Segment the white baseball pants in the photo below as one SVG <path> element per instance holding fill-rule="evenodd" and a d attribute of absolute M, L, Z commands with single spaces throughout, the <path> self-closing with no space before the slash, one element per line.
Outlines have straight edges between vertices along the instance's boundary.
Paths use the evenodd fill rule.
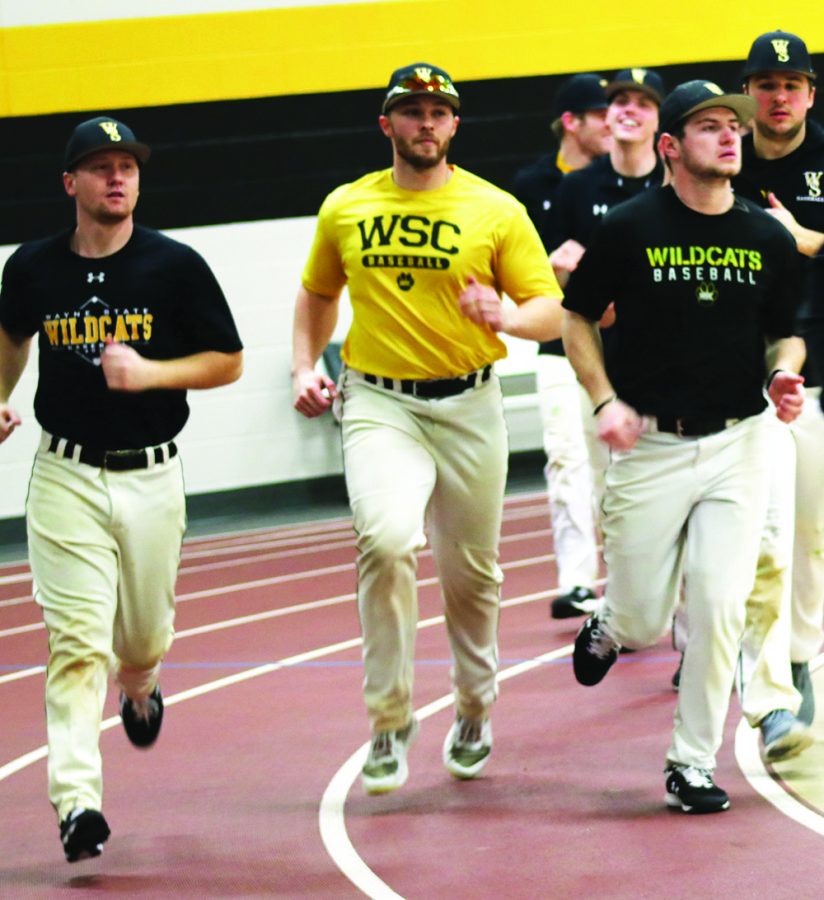
<path fill-rule="evenodd" d="M 75 807 L 102 809 L 102 776 L 99 733 L 110 668 L 114 668 L 119 685 L 131 697 L 147 696 L 156 685 L 160 662 L 173 640 L 174 589 L 185 522 L 185 504 L 180 457 L 145 470 L 111 472 L 59 457 L 44 450 L 42 443 L 34 462 L 27 502 L 28 543 L 37 603 L 42 607 L 49 643 L 46 694 L 49 798 L 61 820 Z"/>
<path fill-rule="evenodd" d="M 689 621 L 689 639 L 684 658 L 672 742 L 666 758 L 671 762 L 712 769 L 722 738 L 744 619 L 745 603 L 752 587 L 767 499 L 767 452 L 764 415 L 751 417 L 721 432 L 701 438 L 683 438 L 653 431 L 643 434 L 632 451 L 613 453 L 607 473 L 602 522 L 608 582 L 601 613 L 607 635 L 633 649 L 653 644 L 668 630 L 682 584 Z"/>
<path fill-rule="evenodd" d="M 417 556 L 427 543 L 423 527 L 426 522 L 441 585 L 453 662 L 452 676 L 458 715 L 483 718 L 497 696 L 497 632 L 502 574 L 497 561 L 507 462 L 507 440 L 499 382 L 494 374 L 487 383 L 456 396 L 437 400 L 424 400 L 367 384 L 351 369 L 342 374 L 342 432 L 345 472 L 358 546 L 358 600 L 364 643 L 364 695 L 372 731 L 396 730 L 407 724 L 412 713 L 413 662 L 418 614 L 416 576 Z"/>

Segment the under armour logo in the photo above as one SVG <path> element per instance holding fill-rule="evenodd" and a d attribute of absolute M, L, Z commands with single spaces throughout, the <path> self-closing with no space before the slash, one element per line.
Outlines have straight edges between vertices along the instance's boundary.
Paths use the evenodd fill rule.
<path fill-rule="evenodd" d="M 606 214 L 609 208 L 607 204 L 594 204 L 592 212 L 594 216 L 602 215 Z"/>
<path fill-rule="evenodd" d="M 824 172 L 820 171 L 816 172 L 812 171 L 808 171 L 804 173 L 805 180 L 809 191 L 809 197 L 820 197 L 822 194 L 821 183 Z"/>
<path fill-rule="evenodd" d="M 782 62 L 788 62 L 790 58 L 788 51 L 788 47 L 789 41 L 784 39 L 772 39 L 771 43 L 776 54 L 777 61 Z"/>
<path fill-rule="evenodd" d="M 100 123 L 99 122 L 101 128 L 113 142 L 118 142 L 122 140 L 118 130 L 118 123 L 111 121 L 105 121 Z"/>
<path fill-rule="evenodd" d="M 101 272 L 96 275 L 90 271 L 87 275 L 87 283 L 92 283 L 96 281 L 100 283 L 104 282 L 105 278 L 105 273 Z"/>

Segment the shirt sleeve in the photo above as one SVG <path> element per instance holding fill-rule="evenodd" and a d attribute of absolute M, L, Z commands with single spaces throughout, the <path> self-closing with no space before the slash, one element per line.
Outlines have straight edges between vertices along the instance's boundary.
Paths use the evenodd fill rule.
<path fill-rule="evenodd" d="M 563 294 L 548 260 L 547 254 L 536 229 L 523 206 L 519 204 L 509 223 L 500 246 L 495 268 L 496 278 L 499 288 L 518 304 L 538 296 L 561 299 Z"/>
<path fill-rule="evenodd" d="M 610 237 L 613 229 L 608 217 L 597 226 L 592 243 L 585 252 L 576 269 L 571 275 L 565 289 L 564 308 L 577 313 L 594 322 L 600 320 L 610 303 L 616 299 L 616 287 L 620 282 L 619 270 L 620 264 L 614 249 L 620 243 Z"/>
<path fill-rule="evenodd" d="M 39 330 L 39 322 L 31 305 L 25 302 L 25 279 L 20 260 L 20 252 L 18 249 L 7 261 L 4 267 L 0 292 L 0 323 L 8 333 L 28 337 L 34 335 Z"/>
<path fill-rule="evenodd" d="M 337 241 L 334 234 L 333 215 L 333 200 L 331 194 L 324 202 L 319 212 L 314 240 L 301 279 L 303 285 L 307 290 L 324 296 L 337 297 L 347 280 Z"/>
<path fill-rule="evenodd" d="M 189 332 L 190 352 L 214 351 L 232 353 L 242 350 L 243 346 L 226 297 L 214 274 L 204 259 L 194 249 L 188 248 L 188 258 L 184 279 L 184 287 L 188 309 L 187 318 L 190 324 Z"/>
<path fill-rule="evenodd" d="M 776 289 L 770 292 L 770 298 L 766 308 L 763 325 L 764 333 L 772 340 L 791 336 L 798 333 L 797 322 L 797 312 L 803 298 L 802 258 L 798 253 L 795 242 L 788 232 L 782 232 L 775 237 L 771 258 L 780 261 L 775 264 L 775 279 Z"/>
<path fill-rule="evenodd" d="M 555 198 L 546 221 L 543 237 L 550 253 L 574 235 L 574 200 L 576 179 L 570 177 L 570 173 L 561 178 Z"/>

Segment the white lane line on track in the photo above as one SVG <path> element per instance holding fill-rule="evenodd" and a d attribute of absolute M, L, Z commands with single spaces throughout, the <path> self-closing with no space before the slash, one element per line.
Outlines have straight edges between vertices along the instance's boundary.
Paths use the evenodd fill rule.
<path fill-rule="evenodd" d="M 351 787 L 358 776 L 368 752 L 370 742 L 366 742 L 344 763 L 329 783 L 322 797 L 319 809 L 319 827 L 324 846 L 338 869 L 360 890 L 373 900 L 388 900 L 401 897 L 374 873 L 361 858 L 352 844 L 346 828 L 344 812 L 345 801 Z M 570 644 L 503 670 L 498 673 L 499 682 L 518 676 L 543 664 L 570 654 L 574 646 Z M 450 693 L 416 710 L 418 720 L 423 720 L 453 705 L 454 695 Z"/>
<path fill-rule="evenodd" d="M 345 650 L 356 648 L 362 644 L 362 638 L 354 638 L 302 653 L 218 679 L 164 698 L 164 705 L 168 706 L 274 672 L 278 670 L 291 667 Z M 21 756 L 0 767 L 0 781 L 46 757 L 48 747 L 42 746 L 35 750 Z M 502 607 L 519 605 L 542 599 L 558 591 L 533 593 L 501 602 Z M 443 615 L 419 621 L 417 627 L 418 631 L 444 622 Z M 120 716 L 115 716 L 102 721 L 101 731 L 109 730 L 120 722 Z"/>
<path fill-rule="evenodd" d="M 742 718 L 737 727 L 735 735 L 735 757 L 740 770 L 753 789 L 783 814 L 818 834 L 824 836 L 824 819 L 785 790 L 777 780 L 773 778 L 761 758 L 759 747 L 759 730 L 750 726 L 746 719 Z M 813 672 L 824 665 L 824 654 L 811 661 L 810 668 Z"/>
<path fill-rule="evenodd" d="M 351 563 L 342 565 L 272 577 L 180 594 L 176 598 L 177 604 L 199 599 L 204 599 L 279 584 L 307 579 L 329 574 L 337 574 L 354 568 Z M 514 569 L 522 568 L 554 560 L 555 554 L 542 554 L 542 555 L 513 560 L 501 564 L 501 568 L 504 572 Z M 37 622 L 3 630 L 0 630 L 0 638 L 33 631 L 41 630 L 45 627 L 43 622 Z M 304 611 L 312 608 L 311 603 L 286 607 L 285 610 Z M 437 578 L 418 579 L 417 586 L 426 586 L 436 583 Z M 269 611 L 265 613 L 255 614 L 264 618 L 271 615 L 282 615 L 288 613 L 280 611 Z M 320 605 L 325 605 L 327 601 L 311 601 Z"/>

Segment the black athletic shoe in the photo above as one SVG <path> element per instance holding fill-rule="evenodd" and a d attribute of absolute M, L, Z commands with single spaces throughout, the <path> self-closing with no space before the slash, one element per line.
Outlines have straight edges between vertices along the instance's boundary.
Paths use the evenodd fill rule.
<path fill-rule="evenodd" d="M 596 615 L 591 615 L 580 630 L 575 640 L 573 655 L 573 666 L 576 679 L 582 685 L 591 686 L 600 682 L 617 659 L 621 647 L 605 634 Z"/>
<path fill-rule="evenodd" d="M 815 717 L 815 699 L 813 687 L 810 676 L 808 663 L 791 663 L 793 685 L 801 695 L 802 701 L 796 717 L 807 726 L 811 726 Z"/>
<path fill-rule="evenodd" d="M 110 829 L 102 813 L 96 810 L 89 810 L 81 808 L 76 808 L 60 823 L 60 835 L 66 859 L 69 863 L 98 856 L 102 853 L 103 845 L 110 835 Z"/>
<path fill-rule="evenodd" d="M 677 667 L 671 679 L 671 684 L 674 691 L 678 692 L 680 689 L 681 676 L 684 658 L 684 654 L 682 653 Z"/>
<path fill-rule="evenodd" d="M 137 747 L 146 748 L 151 746 L 157 738 L 162 724 L 164 706 L 159 684 L 144 702 L 130 700 L 122 691 L 120 695 L 120 713 L 126 733 L 131 743 Z"/>
<path fill-rule="evenodd" d="M 587 588 L 576 586 L 571 591 L 552 600 L 550 607 L 550 616 L 554 619 L 563 619 L 582 616 L 595 612 L 598 602 L 593 591 Z"/>
<path fill-rule="evenodd" d="M 713 782 L 710 770 L 684 765 L 672 764 L 665 770 L 666 778 L 666 792 L 665 800 L 668 806 L 681 809 L 685 812 L 694 814 L 711 813 L 727 810 L 730 805 L 728 794 Z"/>

